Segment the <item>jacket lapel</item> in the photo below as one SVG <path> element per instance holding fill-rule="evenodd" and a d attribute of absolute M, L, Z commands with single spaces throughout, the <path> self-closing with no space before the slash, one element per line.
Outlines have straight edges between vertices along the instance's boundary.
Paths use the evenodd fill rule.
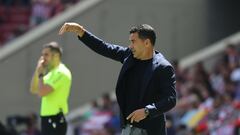
<path fill-rule="evenodd" d="M 123 64 L 123 66 L 121 70 L 119 76 L 118 81 L 119 83 L 122 79 L 126 71 L 134 65 L 134 62 L 133 57 L 129 56 Z"/>
<path fill-rule="evenodd" d="M 126 58 L 126 61 L 124 61 L 122 68 L 119 75 L 116 87 L 116 93 L 117 99 L 119 103 L 120 108 L 122 109 L 123 107 L 124 90 L 122 90 L 124 86 L 123 85 L 124 74 L 125 74 L 127 70 L 131 68 L 134 64 L 134 61 L 132 57 L 131 58 L 131 54 L 130 56 Z"/>

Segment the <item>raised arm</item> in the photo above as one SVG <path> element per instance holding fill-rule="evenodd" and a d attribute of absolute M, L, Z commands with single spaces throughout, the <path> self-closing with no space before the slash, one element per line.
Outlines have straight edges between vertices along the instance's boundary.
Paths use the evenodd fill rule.
<path fill-rule="evenodd" d="M 50 86 L 46 84 L 44 84 L 43 79 L 44 74 L 45 70 L 43 66 L 43 62 L 44 62 L 43 58 L 41 57 L 38 62 L 38 64 L 32 78 L 30 86 L 30 92 L 33 94 L 37 95 L 41 97 L 47 95 L 53 91 L 53 88 Z"/>
<path fill-rule="evenodd" d="M 61 35 L 65 33 L 66 32 L 72 32 L 76 33 L 79 37 L 82 37 L 84 34 L 86 30 L 83 28 L 84 27 L 76 23 L 70 22 L 67 23 L 65 23 L 61 28 L 59 31 L 59 35 Z"/>
<path fill-rule="evenodd" d="M 117 61 L 123 62 L 126 57 L 130 54 L 130 50 L 126 47 L 121 46 L 108 43 L 105 42 L 99 38 L 89 32 L 83 28 L 84 27 L 76 23 L 65 23 L 61 28 L 59 32 L 59 35 L 61 35 L 66 32 L 71 32 L 75 33 L 82 42 L 91 49 L 97 53 L 106 57 L 113 59 Z"/>

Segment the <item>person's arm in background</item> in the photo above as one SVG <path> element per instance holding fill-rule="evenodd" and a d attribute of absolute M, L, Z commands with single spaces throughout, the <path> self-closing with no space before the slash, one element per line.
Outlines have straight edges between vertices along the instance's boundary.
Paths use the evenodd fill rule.
<path fill-rule="evenodd" d="M 117 61 L 123 62 L 126 57 L 130 54 L 130 50 L 126 47 L 121 46 L 108 43 L 105 42 L 89 32 L 83 28 L 84 27 L 76 23 L 65 23 L 61 28 L 59 32 L 60 36 L 61 35 L 66 32 L 72 32 L 77 34 L 79 39 L 80 40 L 91 49 L 97 53 L 106 57 L 113 59 Z"/>
<path fill-rule="evenodd" d="M 30 92 L 33 94 L 37 94 L 38 92 L 38 88 L 39 76 L 37 70 L 35 70 L 35 71 L 32 78 L 30 88 Z"/>
<path fill-rule="evenodd" d="M 32 78 L 30 88 L 30 92 L 33 94 L 37 95 L 41 97 L 46 95 L 52 92 L 53 90 L 51 86 L 47 85 L 44 84 L 43 79 L 44 74 L 45 70 L 43 66 L 43 62 L 44 62 L 43 58 L 41 57 L 38 62 L 38 64 Z"/>

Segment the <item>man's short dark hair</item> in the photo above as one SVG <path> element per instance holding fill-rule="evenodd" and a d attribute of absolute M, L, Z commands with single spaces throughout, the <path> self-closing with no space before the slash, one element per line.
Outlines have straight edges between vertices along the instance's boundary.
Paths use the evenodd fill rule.
<path fill-rule="evenodd" d="M 156 34 L 155 33 L 154 28 L 147 24 L 140 24 L 142 25 L 132 27 L 130 30 L 130 34 L 135 33 L 137 32 L 139 36 L 140 39 L 149 39 L 153 46 L 155 45 L 156 38 Z"/>
<path fill-rule="evenodd" d="M 60 57 L 62 56 L 63 52 L 62 48 L 60 47 L 58 43 L 53 41 L 53 42 L 48 43 L 43 46 L 43 48 L 48 48 L 52 51 L 50 52 L 54 52 L 58 53 Z"/>

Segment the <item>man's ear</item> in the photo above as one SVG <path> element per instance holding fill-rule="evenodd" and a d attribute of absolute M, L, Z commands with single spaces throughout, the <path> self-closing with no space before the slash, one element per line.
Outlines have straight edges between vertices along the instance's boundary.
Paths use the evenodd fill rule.
<path fill-rule="evenodd" d="M 146 39 L 145 41 L 145 45 L 148 46 L 152 45 L 151 44 L 150 39 Z"/>

